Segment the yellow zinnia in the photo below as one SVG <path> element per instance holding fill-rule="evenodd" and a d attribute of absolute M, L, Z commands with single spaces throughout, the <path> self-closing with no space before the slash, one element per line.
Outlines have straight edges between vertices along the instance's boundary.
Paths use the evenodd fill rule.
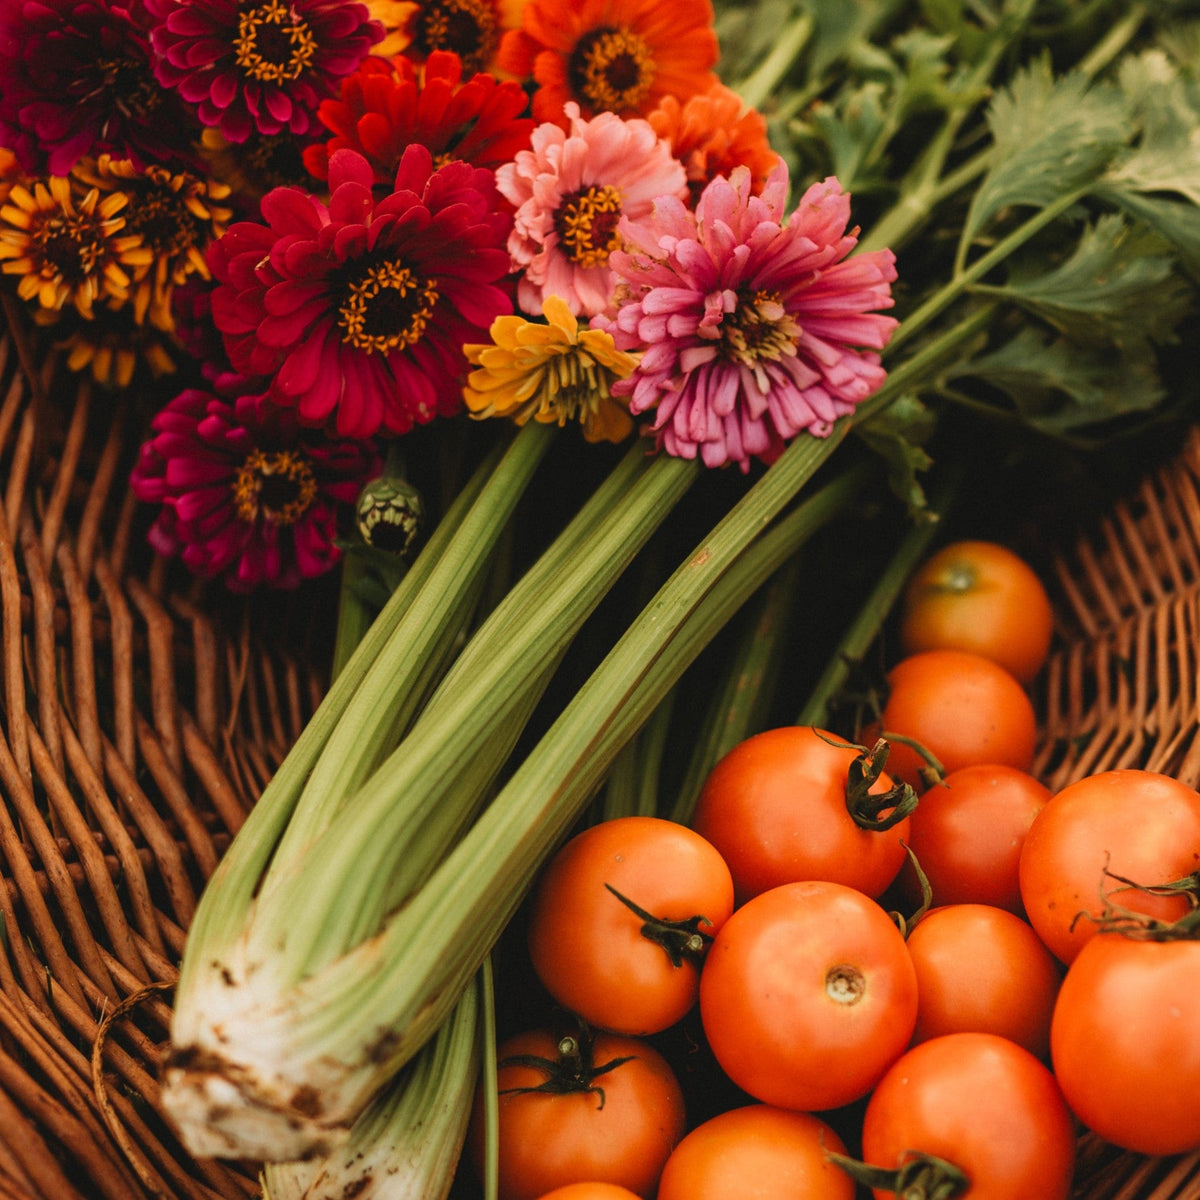
<path fill-rule="evenodd" d="M 624 440 L 634 428 L 624 400 L 611 394 L 611 383 L 628 377 L 638 363 L 638 355 L 617 350 L 610 333 L 582 328 L 562 297 L 553 294 L 542 304 L 546 324 L 518 316 L 500 316 L 490 325 L 492 344 L 468 344 L 463 348 L 473 369 L 464 388 L 464 399 L 474 418 L 511 417 L 521 426 L 531 418 L 539 422 L 563 425 L 572 420 L 581 421 L 585 438 L 591 442 Z"/>

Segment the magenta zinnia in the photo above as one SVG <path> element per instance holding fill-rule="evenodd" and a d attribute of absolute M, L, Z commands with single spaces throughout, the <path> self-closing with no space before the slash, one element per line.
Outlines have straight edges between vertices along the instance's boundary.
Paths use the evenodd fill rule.
<path fill-rule="evenodd" d="M 399 433 L 461 409 L 461 383 L 467 369 L 462 344 L 480 341 L 494 318 L 513 309 L 510 294 L 501 284 L 510 266 L 503 246 L 512 218 L 502 210 L 491 172 L 454 161 L 434 170 L 429 149 L 414 144 L 405 151 L 391 195 L 375 201 L 371 165 L 356 152 L 341 149 L 330 158 L 328 204 L 295 188 L 274 189 L 261 202 L 265 224 L 236 222 L 210 250 L 209 262 L 220 285 L 213 296 L 213 315 L 235 368 L 247 375 L 273 375 L 271 394 L 275 402 L 296 408 L 304 425 L 334 423 L 341 437 Z"/>
<path fill-rule="evenodd" d="M 658 196 L 687 196 L 686 171 L 646 120 L 605 113 L 584 121 L 573 101 L 565 106 L 568 130 L 548 121 L 534 129 L 530 150 L 518 152 L 513 163 L 500 167 L 496 174 L 498 188 L 517 209 L 509 247 L 515 267 L 521 270 L 517 301 L 525 314 L 539 314 L 543 301 L 554 294 L 563 297 L 573 315 L 593 316 L 609 305 L 613 279 L 608 259 L 619 244 L 618 221 L 648 216 Z"/>
<path fill-rule="evenodd" d="M 820 437 L 880 386 L 886 376 L 879 355 L 897 322 L 874 311 L 892 306 L 890 283 L 896 276 L 893 253 L 886 249 L 847 257 L 856 245 L 858 229 L 848 229 L 851 203 L 834 177 L 810 186 L 785 225 L 786 167 L 773 170 L 760 196 L 755 196 L 750 169 L 741 167 L 705 187 L 694 214 L 673 197 L 658 201 L 649 220 L 620 223 L 627 249 L 611 255 L 622 301 L 614 317 L 596 322 L 613 332 L 619 348 L 646 349 L 632 377 L 613 386 L 629 394 L 632 413 L 654 412 L 653 427 L 661 446 L 673 456 L 700 457 L 708 467 L 735 461 L 746 471 L 753 456 L 770 462 L 790 439 L 804 431 Z"/>
<path fill-rule="evenodd" d="M 340 98 L 323 101 L 317 115 L 334 137 L 305 149 L 304 162 L 315 178 L 326 179 L 329 155 L 345 147 L 359 152 L 371 163 L 378 183 L 392 184 L 404 149 L 415 141 L 427 146 L 439 163 L 454 157 L 493 170 L 528 147 L 534 120 L 524 116 L 528 99 L 516 81 L 500 82 L 488 74 L 477 73 L 464 83 L 461 59 L 451 52 L 437 51 L 420 67 L 401 57 L 389 62 L 372 56 L 341 84 Z"/>
<path fill-rule="evenodd" d="M 242 142 L 254 131 L 268 135 L 286 132 L 303 136 L 315 123 L 316 108 L 385 36 L 382 24 L 372 20 L 365 5 L 347 0 L 159 0 L 142 0 L 157 22 L 150 39 L 157 56 L 156 75 L 162 85 L 176 89 L 205 125 L 216 126 L 229 141 Z"/>
<path fill-rule="evenodd" d="M 140 500 L 163 506 L 149 533 L 151 544 L 163 555 L 179 555 L 191 571 L 206 578 L 222 578 L 233 591 L 247 591 L 261 584 L 289 589 L 330 569 L 341 557 L 337 542 L 339 518 L 347 519 L 364 484 L 379 471 L 380 459 L 371 441 L 327 439 L 298 427 L 293 414 L 274 408 L 261 396 L 244 394 L 232 399 L 190 388 L 166 405 L 152 420 L 152 437 L 143 444 L 131 483 Z"/>
<path fill-rule="evenodd" d="M 192 159 L 195 123 L 177 98 L 155 80 L 147 14 L 136 0 L 6 0 L 0 7 L 0 143 L 13 150 L 27 171 L 65 176 L 80 158 L 107 152 L 142 164 Z"/>

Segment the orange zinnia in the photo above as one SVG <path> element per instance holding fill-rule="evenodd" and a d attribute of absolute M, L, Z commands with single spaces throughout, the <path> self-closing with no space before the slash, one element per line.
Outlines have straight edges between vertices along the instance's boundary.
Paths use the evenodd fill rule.
<path fill-rule="evenodd" d="M 504 34 L 497 61 L 500 69 L 539 85 L 531 103 L 535 118 L 565 125 L 564 104 L 575 100 L 585 119 L 607 110 L 624 117 L 646 116 L 668 94 L 683 100 L 707 90 L 716 78 L 712 71 L 719 53 L 710 0 L 530 0 L 523 12 L 521 29 Z"/>
<path fill-rule="evenodd" d="M 755 192 L 760 192 L 771 171 L 780 161 L 779 155 L 770 147 L 766 120 L 757 110 L 747 107 L 739 95 L 720 82 L 714 82 L 704 94 L 693 96 L 683 103 L 675 96 L 666 96 L 647 118 L 654 131 L 669 144 L 675 157 L 684 164 L 693 200 L 697 199 L 706 184 L 719 175 L 729 177 L 736 166 L 745 166 L 750 170 Z"/>

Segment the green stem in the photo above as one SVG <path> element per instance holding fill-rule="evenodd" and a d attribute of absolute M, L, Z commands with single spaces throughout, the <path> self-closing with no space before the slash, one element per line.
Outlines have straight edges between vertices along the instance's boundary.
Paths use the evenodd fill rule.
<path fill-rule="evenodd" d="M 770 52 L 753 73 L 733 88 L 750 108 L 761 109 L 773 94 L 810 38 L 815 24 L 813 17 L 806 13 L 798 16 L 785 30 Z"/>
<path fill-rule="evenodd" d="M 930 543 L 939 529 L 939 520 L 948 510 L 963 477 L 962 469 L 953 469 L 942 482 L 930 504 L 931 519 L 911 525 L 893 555 L 878 575 L 876 584 L 852 623 L 847 629 L 796 719 L 796 725 L 824 728 L 829 718 L 831 702 L 841 693 L 852 673 L 859 667 L 897 601 L 913 571 L 923 558 Z"/>
<path fill-rule="evenodd" d="M 971 285 L 1009 257 L 1018 248 L 1060 217 L 1084 197 L 1089 189 L 1084 187 L 1060 197 L 1028 219 L 941 288 L 904 320 L 894 333 L 887 349 L 891 353 L 931 322 L 969 289 Z"/>

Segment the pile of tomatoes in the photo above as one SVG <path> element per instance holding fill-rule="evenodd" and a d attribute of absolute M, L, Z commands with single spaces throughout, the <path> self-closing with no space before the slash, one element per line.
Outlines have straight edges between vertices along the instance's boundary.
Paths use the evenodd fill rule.
<path fill-rule="evenodd" d="M 877 728 L 853 742 L 833 731 L 794 726 L 760 732 L 731 750 L 708 776 L 689 827 L 655 817 L 619 817 L 577 833 L 544 869 L 528 906 L 527 951 L 533 974 L 566 1020 L 510 1036 L 498 1049 L 500 1200 L 729 1200 L 851 1200 L 858 1195 L 1025 1200 L 1064 1200 L 1071 1192 L 1076 1142 L 1084 1127 L 1119 1146 L 1155 1156 L 1200 1149 L 1200 794 L 1168 776 L 1132 769 L 1091 774 L 1054 794 L 1031 774 L 1037 722 L 1027 691 L 1051 643 L 1051 607 L 1037 575 L 1007 549 L 972 541 L 944 547 L 911 580 L 899 629 L 906 656 L 894 666 Z M 467 1147 L 482 1171 L 483 1096 L 479 1096 Z"/>

